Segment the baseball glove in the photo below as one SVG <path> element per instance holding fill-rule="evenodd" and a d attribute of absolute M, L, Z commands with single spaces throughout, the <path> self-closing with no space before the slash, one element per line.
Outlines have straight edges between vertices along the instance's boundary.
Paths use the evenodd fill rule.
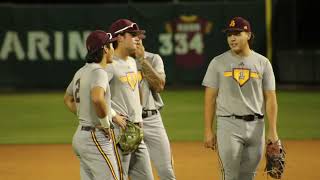
<path fill-rule="evenodd" d="M 269 140 L 267 141 L 266 150 L 266 165 L 265 170 L 268 175 L 275 179 L 281 179 L 281 177 L 283 174 L 285 166 L 285 154 L 286 154 L 282 145 L 281 144 L 280 140 L 277 141 L 273 143 Z"/>
<path fill-rule="evenodd" d="M 127 124 L 125 129 L 121 131 L 117 141 L 117 143 L 123 154 L 125 155 L 135 151 L 137 149 L 141 142 L 143 138 L 143 132 L 142 128 L 130 121 L 127 121 Z"/>

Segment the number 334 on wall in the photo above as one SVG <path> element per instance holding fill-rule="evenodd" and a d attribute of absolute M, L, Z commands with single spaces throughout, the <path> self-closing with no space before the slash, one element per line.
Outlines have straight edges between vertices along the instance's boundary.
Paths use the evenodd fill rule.
<path fill-rule="evenodd" d="M 180 55 L 188 54 L 190 51 L 194 51 L 197 54 L 202 54 L 203 52 L 204 45 L 203 40 L 203 34 L 197 32 L 192 35 L 191 37 L 189 33 L 163 33 L 159 34 L 159 41 L 161 45 L 160 44 L 159 52 L 161 55 L 168 56 L 173 54 Z"/>

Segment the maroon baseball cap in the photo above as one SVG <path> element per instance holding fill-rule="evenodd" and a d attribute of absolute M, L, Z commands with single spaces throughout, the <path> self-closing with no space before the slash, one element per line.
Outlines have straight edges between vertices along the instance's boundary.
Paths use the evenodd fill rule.
<path fill-rule="evenodd" d="M 97 30 L 90 33 L 86 40 L 86 47 L 88 51 L 88 53 L 93 53 L 97 51 L 102 48 L 105 44 L 113 42 L 117 40 L 117 38 L 116 37 L 112 37 L 112 35 L 111 33 L 107 33 L 101 30 Z"/>
<path fill-rule="evenodd" d="M 251 27 L 249 21 L 248 21 L 245 19 L 241 17 L 236 17 L 232 18 L 229 22 L 228 21 L 227 28 L 223 30 L 223 32 L 227 32 L 238 31 L 242 32 L 243 31 L 247 32 L 251 32 Z"/>
<path fill-rule="evenodd" d="M 109 28 L 108 32 L 112 33 L 112 35 L 115 35 L 121 33 L 130 32 L 134 32 L 141 35 L 141 36 L 138 37 L 146 37 L 143 35 L 145 32 L 145 30 L 140 30 L 138 25 L 135 23 L 127 19 L 118 19 L 118 20 L 111 24 L 111 26 Z"/>

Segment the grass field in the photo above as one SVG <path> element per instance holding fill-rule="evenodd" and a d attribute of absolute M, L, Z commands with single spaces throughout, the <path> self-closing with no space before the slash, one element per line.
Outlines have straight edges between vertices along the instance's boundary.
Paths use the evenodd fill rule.
<path fill-rule="evenodd" d="M 1 119 L 0 144 L 30 144 L 53 143 L 70 143 L 74 132 L 78 122 L 75 116 L 68 111 L 64 106 L 63 101 L 63 92 L 58 92 L 54 93 L 0 94 L 0 111 Z M 278 129 L 280 137 L 287 139 L 320 139 L 320 134 L 319 128 L 320 126 L 319 114 L 320 100 L 320 92 L 301 92 L 278 91 L 279 116 Z M 162 111 L 163 118 L 169 137 L 173 141 L 197 141 L 202 140 L 203 126 L 203 90 L 187 90 L 183 91 L 172 90 L 161 93 L 166 105 Z"/>

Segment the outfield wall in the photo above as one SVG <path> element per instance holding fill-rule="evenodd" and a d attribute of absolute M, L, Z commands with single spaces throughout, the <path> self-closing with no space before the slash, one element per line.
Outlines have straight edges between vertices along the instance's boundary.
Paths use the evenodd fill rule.
<path fill-rule="evenodd" d="M 265 32 L 264 1 L 259 2 L 233 3 L 222 2 L 218 3 L 156 4 L 141 4 L 119 5 L 112 4 L 96 5 L 0 5 L 1 26 L 0 43 L 0 88 L 55 88 L 65 88 L 76 70 L 84 64 L 84 57 L 86 53 L 85 40 L 90 31 L 97 29 L 105 30 L 115 20 L 121 18 L 129 18 L 138 23 L 141 28 L 147 31 L 145 45 L 147 50 L 160 54 L 164 61 L 168 85 L 191 84 L 196 84 L 200 85 L 208 64 L 213 57 L 227 50 L 226 36 L 221 32 L 229 18 L 236 16 L 242 16 L 250 20 L 256 36 L 254 48 L 257 52 L 265 54 Z"/>

